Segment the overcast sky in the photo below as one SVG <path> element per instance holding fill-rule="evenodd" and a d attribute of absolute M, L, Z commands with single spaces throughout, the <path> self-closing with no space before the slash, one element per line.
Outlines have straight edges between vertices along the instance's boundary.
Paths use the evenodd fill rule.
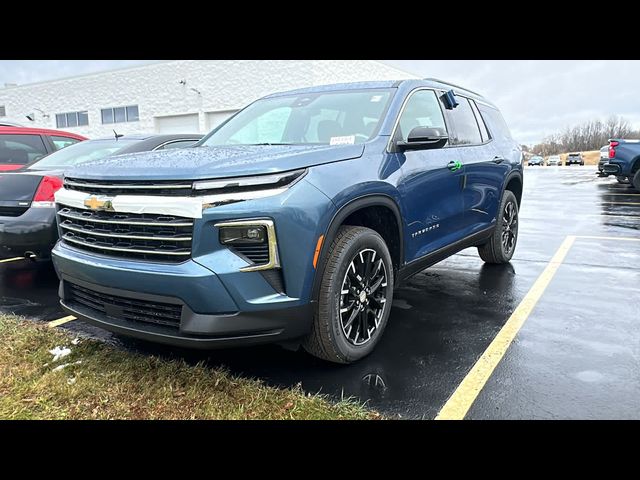
<path fill-rule="evenodd" d="M 604 119 L 613 114 L 621 115 L 631 121 L 636 128 L 640 128 L 640 61 L 588 61 L 582 60 L 568 61 L 552 60 L 548 61 L 474 60 L 467 61 L 421 60 L 384 60 L 389 64 L 420 76 L 440 78 L 466 87 L 485 95 L 501 109 L 516 139 L 522 143 L 532 144 L 568 125 L 592 119 Z M 98 60 L 80 61 L 60 60 L 30 61 L 0 61 L 0 86 L 6 83 L 22 84 L 122 67 L 155 62 L 151 60 Z"/>

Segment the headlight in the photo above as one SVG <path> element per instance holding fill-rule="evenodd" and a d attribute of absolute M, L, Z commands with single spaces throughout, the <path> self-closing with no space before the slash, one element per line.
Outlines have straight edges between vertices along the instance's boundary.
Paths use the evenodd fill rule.
<path fill-rule="evenodd" d="M 306 173 L 306 169 L 291 171 L 274 174 L 261 175 L 210 180 L 197 181 L 193 183 L 193 189 L 204 194 L 210 193 L 215 194 L 232 193 L 270 189 L 277 189 L 289 187 L 298 180 Z"/>

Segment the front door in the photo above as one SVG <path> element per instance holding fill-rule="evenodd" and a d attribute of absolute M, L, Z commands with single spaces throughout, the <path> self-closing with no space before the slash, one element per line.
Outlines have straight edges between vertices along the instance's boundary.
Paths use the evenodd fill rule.
<path fill-rule="evenodd" d="M 398 186 L 401 195 L 406 223 L 405 240 L 406 261 L 410 262 L 460 239 L 464 224 L 464 204 L 462 192 L 463 186 L 464 166 L 457 148 L 446 148 L 397 152 L 402 174 Z M 434 90 L 416 90 L 408 100 L 401 114 L 394 136 L 395 141 L 406 140 L 410 131 L 417 126 L 447 130 L 442 110 Z"/>

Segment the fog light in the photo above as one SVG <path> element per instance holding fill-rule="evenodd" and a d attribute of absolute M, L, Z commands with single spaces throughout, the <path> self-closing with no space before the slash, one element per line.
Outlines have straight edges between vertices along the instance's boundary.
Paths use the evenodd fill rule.
<path fill-rule="evenodd" d="M 267 235 L 266 228 L 262 226 L 246 225 L 248 226 L 234 226 L 220 227 L 219 234 L 220 243 L 227 245 L 260 244 L 263 244 L 267 242 Z"/>

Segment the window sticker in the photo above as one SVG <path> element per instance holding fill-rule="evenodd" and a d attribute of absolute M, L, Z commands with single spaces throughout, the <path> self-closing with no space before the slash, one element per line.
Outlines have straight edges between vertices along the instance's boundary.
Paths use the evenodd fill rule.
<path fill-rule="evenodd" d="M 330 140 L 330 145 L 351 145 L 355 143 L 355 135 L 350 135 L 346 136 L 341 136 L 331 137 Z"/>

